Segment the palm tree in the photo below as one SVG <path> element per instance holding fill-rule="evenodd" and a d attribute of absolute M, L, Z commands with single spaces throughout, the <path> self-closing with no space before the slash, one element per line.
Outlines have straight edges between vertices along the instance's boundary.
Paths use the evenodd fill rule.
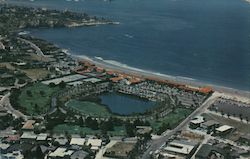
<path fill-rule="evenodd" d="M 221 110 L 221 115 L 224 116 L 224 112 L 225 111 Z"/>
<path fill-rule="evenodd" d="M 241 121 L 243 120 L 242 114 L 240 112 L 239 116 Z"/>

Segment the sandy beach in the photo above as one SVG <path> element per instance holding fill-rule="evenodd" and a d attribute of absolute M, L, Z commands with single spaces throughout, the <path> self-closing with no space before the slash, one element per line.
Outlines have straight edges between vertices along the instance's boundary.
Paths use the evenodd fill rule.
<path fill-rule="evenodd" d="M 77 59 L 80 60 L 84 60 L 94 64 L 99 67 L 103 68 L 107 70 L 115 71 L 143 78 L 152 78 L 162 80 L 167 80 L 169 81 L 187 85 L 194 87 L 201 87 L 208 86 L 212 87 L 214 91 L 221 94 L 223 97 L 232 99 L 245 102 L 250 104 L 250 92 L 248 91 L 240 90 L 232 88 L 220 86 L 199 81 L 194 79 L 176 76 L 167 75 L 154 72 L 131 67 L 124 64 L 122 64 L 112 61 L 114 62 L 110 61 L 107 62 L 101 58 L 96 57 L 95 59 L 90 58 L 85 56 L 73 56 Z"/>

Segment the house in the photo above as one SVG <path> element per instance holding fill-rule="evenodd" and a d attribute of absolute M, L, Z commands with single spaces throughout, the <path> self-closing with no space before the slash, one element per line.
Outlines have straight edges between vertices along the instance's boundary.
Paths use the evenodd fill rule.
<path fill-rule="evenodd" d="M 6 142 L 11 143 L 15 143 L 19 141 L 20 139 L 20 135 L 8 135 L 8 136 L 5 140 Z"/>
<path fill-rule="evenodd" d="M 34 125 L 36 121 L 34 120 L 30 120 L 26 121 L 27 122 L 23 125 L 22 130 L 25 131 L 33 131 L 34 130 L 34 126 L 33 123 Z"/>
<path fill-rule="evenodd" d="M 58 144 L 62 146 L 63 146 L 67 144 L 68 143 L 68 139 L 63 136 L 60 136 L 56 138 L 55 141 L 56 142 L 60 143 Z"/>
<path fill-rule="evenodd" d="M 12 151 L 14 152 L 7 153 L 2 155 L 2 159 L 24 159 L 24 158 L 23 154 L 19 151 Z"/>
<path fill-rule="evenodd" d="M 37 136 L 38 135 L 34 134 L 34 132 L 24 132 L 20 138 L 22 139 L 20 140 L 27 141 L 27 140 L 30 141 L 36 140 Z"/>
<path fill-rule="evenodd" d="M 58 148 L 53 152 L 48 155 L 48 159 L 57 159 L 62 158 L 62 159 L 67 157 L 68 158 L 75 152 L 71 150 L 69 150 L 66 148 L 58 147 L 60 148 Z"/>
<path fill-rule="evenodd" d="M 89 154 L 86 152 L 82 150 L 81 150 L 74 152 L 70 157 L 70 159 L 82 159 L 86 158 Z"/>
<path fill-rule="evenodd" d="M 88 139 L 87 146 L 91 146 L 91 150 L 93 150 L 98 151 L 102 145 L 102 140 L 100 139 Z"/>
<path fill-rule="evenodd" d="M 39 133 L 36 139 L 38 141 L 46 141 L 48 137 L 48 134 L 42 133 L 40 135 Z"/>
<path fill-rule="evenodd" d="M 7 152 L 7 150 L 10 146 L 10 144 L 0 143 L 0 154 L 3 154 Z"/>
<path fill-rule="evenodd" d="M 70 145 L 74 145 L 83 146 L 84 145 L 86 140 L 83 138 L 72 138 L 70 142 Z"/>

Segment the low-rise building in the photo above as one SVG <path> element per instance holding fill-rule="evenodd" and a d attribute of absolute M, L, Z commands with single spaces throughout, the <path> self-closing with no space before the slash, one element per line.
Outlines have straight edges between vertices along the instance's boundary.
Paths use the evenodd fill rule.
<path fill-rule="evenodd" d="M 210 130 L 215 130 L 218 126 L 219 128 L 219 123 L 213 120 L 209 120 L 201 124 L 201 126 L 203 129 Z"/>
<path fill-rule="evenodd" d="M 198 146 L 198 143 L 185 140 L 175 140 L 169 143 L 168 144 L 164 149 L 165 154 L 169 154 L 170 156 L 174 155 L 187 158 L 188 159 L 193 155 L 196 150 Z"/>
<path fill-rule="evenodd" d="M 21 136 L 21 138 L 20 136 L 21 140 L 28 141 L 26 140 L 31 141 L 36 140 L 37 136 L 37 135 L 32 132 L 24 132 Z"/>
<path fill-rule="evenodd" d="M 40 135 L 39 133 L 36 139 L 38 141 L 46 141 L 48 137 L 48 134 L 42 133 Z"/>
<path fill-rule="evenodd" d="M 60 143 L 58 144 L 62 146 L 63 146 L 67 144 L 68 143 L 68 139 L 67 138 L 63 136 L 60 136 L 56 138 L 55 141 L 56 142 Z"/>
<path fill-rule="evenodd" d="M 204 121 L 204 117 L 200 116 L 198 116 L 196 117 L 190 121 L 190 126 L 189 127 L 193 129 L 195 129 L 201 126 L 201 125 Z"/>
<path fill-rule="evenodd" d="M 74 145 L 83 146 L 84 145 L 86 140 L 83 138 L 72 138 L 70 142 L 70 145 Z"/>
<path fill-rule="evenodd" d="M 82 150 L 81 150 L 74 152 L 70 157 L 70 159 L 85 159 L 89 154 L 86 152 Z"/>
<path fill-rule="evenodd" d="M 69 150 L 66 148 L 58 147 L 60 148 L 58 148 L 53 152 L 48 155 L 48 159 L 54 159 L 67 158 L 65 157 L 69 158 L 74 152 L 75 151 Z"/>
<path fill-rule="evenodd" d="M 102 145 L 102 140 L 100 139 L 88 139 L 87 144 L 89 146 L 91 146 L 91 150 L 93 150 L 98 151 Z"/>
<path fill-rule="evenodd" d="M 3 154 L 7 152 L 7 150 L 10 146 L 10 144 L 0 143 L 0 154 Z"/>
<path fill-rule="evenodd" d="M 36 121 L 34 120 L 27 120 L 29 121 L 25 121 L 27 122 L 23 125 L 22 130 L 25 131 L 33 131 L 34 129 L 34 125 Z"/>
<path fill-rule="evenodd" d="M 215 131 L 216 135 L 220 135 L 220 136 L 229 134 L 231 132 L 235 129 L 234 128 L 228 125 L 225 125 L 221 126 L 215 129 Z"/>

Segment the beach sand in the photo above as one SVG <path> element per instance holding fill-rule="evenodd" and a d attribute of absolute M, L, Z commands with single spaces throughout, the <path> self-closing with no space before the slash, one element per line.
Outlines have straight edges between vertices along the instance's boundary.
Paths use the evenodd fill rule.
<path fill-rule="evenodd" d="M 116 71 L 122 73 L 128 74 L 139 77 L 144 78 L 152 78 L 162 80 L 167 80 L 173 82 L 187 85 L 195 87 L 200 87 L 209 86 L 213 88 L 213 90 L 220 94 L 222 95 L 220 96 L 227 98 L 248 103 L 250 103 L 250 92 L 248 91 L 240 90 L 232 88 L 220 86 L 199 81 L 198 81 L 194 79 L 168 75 L 157 73 L 151 71 L 147 71 L 131 67 L 117 63 L 112 64 L 112 63 L 105 62 L 104 60 L 98 58 L 94 59 L 84 56 L 73 56 L 79 60 L 84 60 L 94 64 L 99 67 L 101 67 L 107 70 Z"/>

